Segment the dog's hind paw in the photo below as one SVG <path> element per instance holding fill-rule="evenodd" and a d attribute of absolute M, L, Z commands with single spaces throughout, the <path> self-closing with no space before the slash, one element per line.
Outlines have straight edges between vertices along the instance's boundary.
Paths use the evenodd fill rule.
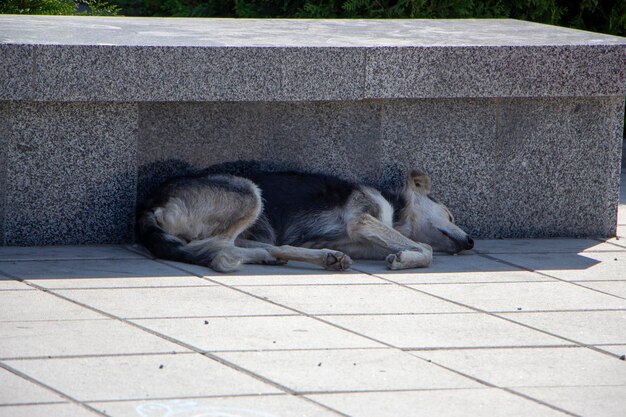
<path fill-rule="evenodd" d="M 327 252 L 326 258 L 323 265 L 325 269 L 332 270 L 338 270 L 340 271 L 350 269 L 352 262 L 351 258 L 347 255 L 341 252 L 337 251 Z"/>

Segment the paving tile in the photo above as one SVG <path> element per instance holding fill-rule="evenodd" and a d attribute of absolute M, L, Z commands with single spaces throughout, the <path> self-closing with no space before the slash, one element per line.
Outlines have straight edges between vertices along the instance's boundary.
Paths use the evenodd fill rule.
<path fill-rule="evenodd" d="M 461 416 L 487 417 L 498 416 L 520 417 L 533 416 L 564 416 L 565 414 L 536 403 L 498 389 L 458 389 L 456 390 L 434 390 L 399 392 L 385 392 L 334 394 L 323 394 L 306 396 L 353 417 L 393 417 L 404 416 L 419 417 L 444 416 L 448 417 Z"/>
<path fill-rule="evenodd" d="M 500 314 L 517 322 L 523 323 L 542 330 L 587 344 L 597 344 L 626 343 L 626 310 L 624 311 L 601 311 L 567 312 L 525 313 Z"/>
<path fill-rule="evenodd" d="M 386 284 L 387 282 L 378 278 L 365 274 L 348 272 L 320 274 L 313 273 L 305 274 L 293 274 L 291 270 L 290 272 L 270 275 L 234 275 L 212 276 L 211 279 L 230 286 L 277 285 L 332 285 L 343 284 L 347 285 L 356 284 Z"/>
<path fill-rule="evenodd" d="M 221 286 L 206 286 L 208 287 L 152 288 L 109 289 L 87 290 L 58 290 L 60 294 L 72 299 L 117 316 L 127 318 L 156 318 L 179 317 L 220 316 L 268 315 L 292 314 L 292 312 L 272 304 Z"/>
<path fill-rule="evenodd" d="M 199 354 L 173 354 L 167 355 L 130 356 L 23 360 L 4 361 L 10 366 L 80 401 L 98 401 L 132 399 L 168 398 L 218 395 L 255 394 L 280 392 L 271 386 Z"/>
<path fill-rule="evenodd" d="M 563 345 L 568 343 L 564 341 L 483 313 L 471 314 L 435 314 L 413 315 L 353 316 L 324 316 L 324 319 L 341 326 L 400 348 L 425 348 L 505 346 Z"/>
<path fill-rule="evenodd" d="M 491 255 L 505 261 L 567 281 L 596 280 L 626 280 L 626 251 L 619 252 L 588 252 L 576 254 L 556 254 L 552 253 L 538 254 L 497 254 Z"/>
<path fill-rule="evenodd" d="M 606 242 L 602 242 L 592 239 L 489 239 L 487 240 L 476 240 L 474 249 L 477 253 L 492 254 L 526 254 L 537 253 L 541 254 L 548 253 L 568 253 L 620 251 L 624 249 Z"/>
<path fill-rule="evenodd" d="M 136 328 L 128 324 L 113 320 L 90 320 L 88 321 L 26 322 L 10 322 L 0 323 L 0 357 L 7 358 L 17 358 L 74 355 L 91 355 L 114 354 L 143 353 L 155 353 L 185 352 L 189 350 Z"/>
<path fill-rule="evenodd" d="M 219 417 L 335 417 L 339 415 L 309 401 L 289 395 L 265 395 L 267 396 L 241 397 L 225 397 L 171 400 L 157 400 L 137 402 L 126 402 L 92 403 L 90 405 L 112 417 L 152 417 L 187 416 L 208 417 L 212 416 Z"/>
<path fill-rule="evenodd" d="M 177 276 L 164 276 L 162 277 L 156 277 L 100 278 L 70 279 L 59 279 L 27 280 L 43 288 L 53 289 L 95 289 L 118 288 L 148 288 L 171 287 L 189 287 L 208 286 L 217 285 L 197 277 Z"/>
<path fill-rule="evenodd" d="M 580 285 L 620 297 L 625 298 L 626 300 L 626 280 L 622 281 L 614 281 L 606 282 L 608 281 L 585 282 L 578 282 Z"/>
<path fill-rule="evenodd" d="M 608 242 L 621 248 L 626 249 L 626 209 L 626 205 L 620 205 L 620 212 L 625 214 L 620 215 L 625 223 L 625 224 L 618 224 L 617 226 L 616 237 L 606 240 Z M 626 184 L 623 186 L 626 187 Z"/>
<path fill-rule="evenodd" d="M 4 262 L 0 263 L 0 269 L 7 273 L 46 288 L 81 288 L 159 286 L 169 285 L 174 286 L 213 285 L 212 283 L 158 262 L 146 259 L 110 260 L 93 259 L 86 260 L 42 261 Z"/>
<path fill-rule="evenodd" d="M 21 282 L 15 280 L 9 279 L 3 280 L 3 278 L 1 274 L 0 276 L 0 291 L 7 290 L 35 290 L 34 288 L 27 285 Z"/>
<path fill-rule="evenodd" d="M 59 320 L 94 319 L 101 319 L 105 317 L 95 312 L 49 294 L 39 291 L 1 291 L 0 296 L 0 321 Z"/>
<path fill-rule="evenodd" d="M 463 312 L 468 310 L 450 303 L 392 284 L 393 285 L 344 285 L 322 286 L 286 286 L 246 287 L 245 291 L 264 297 L 276 302 L 299 310 L 309 314 L 362 314 L 395 313 Z"/>
<path fill-rule="evenodd" d="M 324 270 L 316 266 L 300 262 L 290 262 L 286 265 L 278 266 L 252 264 L 243 266 L 240 271 L 226 274 L 216 272 L 208 268 L 176 262 L 166 261 L 167 264 L 173 266 L 227 285 L 235 286 L 246 285 L 313 285 L 336 284 L 377 284 L 386 282 L 378 278 L 352 270 L 341 272 Z"/>
<path fill-rule="evenodd" d="M 81 417 L 91 417 L 98 416 L 98 414 L 78 405 L 70 403 L 66 403 L 62 404 L 29 405 L 19 406 L 14 406 L 0 407 L 0 417 L 49 417 L 53 416 L 58 417 L 62 416 Z"/>
<path fill-rule="evenodd" d="M 479 379 L 504 387 L 600 385 L 626 385 L 626 367 L 622 361 L 604 354 L 585 348 L 516 348 L 514 349 L 478 349 L 456 350 L 421 351 L 413 354 Z"/>
<path fill-rule="evenodd" d="M 0 369 L 0 385 L 3 389 L 0 389 L 0 405 L 23 404 L 32 403 L 55 402 L 65 402 L 66 400 L 51 391 L 33 383 L 4 369 Z M 0 407 L 0 414 L 2 409 L 4 407 Z"/>
<path fill-rule="evenodd" d="M 49 260 L 65 260 L 88 259 L 141 259 L 145 257 L 135 252 L 130 251 L 123 246 L 93 246 L 85 245 L 83 246 L 43 246 L 39 247 L 35 246 L 25 247 L 0 247 L 0 261 L 25 261 L 32 260 L 36 261 Z"/>
<path fill-rule="evenodd" d="M 505 312 L 528 311 L 579 310 L 608 309 L 626 309 L 626 300 L 603 294 L 564 282 L 537 282 L 527 283 L 518 283 L 465 284 L 453 285 L 416 285 L 411 287 L 448 299 L 483 310 Z"/>
<path fill-rule="evenodd" d="M 578 415 L 589 417 L 623 417 L 626 413 L 626 385 L 620 386 L 604 386 L 564 387 L 518 388 L 515 390 L 548 403 L 569 411 Z"/>
<path fill-rule="evenodd" d="M 268 317 L 236 317 L 212 318 L 208 320 L 194 319 L 133 320 L 136 323 L 206 351 L 235 350 L 315 349 L 332 348 L 384 347 L 382 345 L 311 318 L 299 316 L 270 316 Z"/>
<path fill-rule="evenodd" d="M 299 392 L 419 389 L 458 388 L 467 388 L 480 386 L 473 381 L 413 357 L 406 353 L 390 349 L 374 349 L 362 350 L 349 350 L 256 352 L 239 352 L 217 353 L 218 356 Z"/>
<path fill-rule="evenodd" d="M 626 355 L 626 344 L 622 344 L 624 345 L 606 345 L 596 346 L 599 348 L 605 351 L 607 351 L 621 357 L 621 356 Z"/>
<path fill-rule="evenodd" d="M 437 284 L 488 282 L 549 281 L 553 279 L 479 256 L 460 255 L 458 256 L 436 256 L 433 264 L 427 268 L 394 271 L 387 269 L 384 262 L 361 261 L 355 268 L 397 283 L 408 284 L 430 283 Z"/>

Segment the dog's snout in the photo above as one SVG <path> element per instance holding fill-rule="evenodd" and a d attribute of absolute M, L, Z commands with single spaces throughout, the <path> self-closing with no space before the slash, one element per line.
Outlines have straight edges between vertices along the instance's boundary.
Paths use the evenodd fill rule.
<path fill-rule="evenodd" d="M 469 250 L 473 248 L 474 246 L 474 240 L 469 236 L 468 235 L 465 247 L 465 250 Z"/>

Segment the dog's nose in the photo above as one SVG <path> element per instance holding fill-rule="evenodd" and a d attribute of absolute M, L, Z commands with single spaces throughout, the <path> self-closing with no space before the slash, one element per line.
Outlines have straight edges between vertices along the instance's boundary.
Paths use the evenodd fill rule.
<path fill-rule="evenodd" d="M 466 250 L 469 250 L 473 248 L 474 246 L 474 242 L 472 238 L 468 236 L 467 239 L 465 247 Z"/>

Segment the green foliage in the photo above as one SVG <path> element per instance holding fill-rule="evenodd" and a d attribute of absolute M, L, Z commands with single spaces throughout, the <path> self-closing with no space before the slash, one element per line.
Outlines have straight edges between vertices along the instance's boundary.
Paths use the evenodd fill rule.
<path fill-rule="evenodd" d="M 116 15 L 121 10 L 118 6 L 107 1 L 99 0 L 0 0 L 0 14 L 24 14 L 47 15 L 77 15 Z"/>
<path fill-rule="evenodd" d="M 618 35 L 626 36 L 626 0 L 413 0 L 111 0 L 121 8 L 121 14 L 133 16 L 190 16 L 260 18 L 272 17 L 287 18 L 500 18 L 505 17 L 564 26 Z"/>

